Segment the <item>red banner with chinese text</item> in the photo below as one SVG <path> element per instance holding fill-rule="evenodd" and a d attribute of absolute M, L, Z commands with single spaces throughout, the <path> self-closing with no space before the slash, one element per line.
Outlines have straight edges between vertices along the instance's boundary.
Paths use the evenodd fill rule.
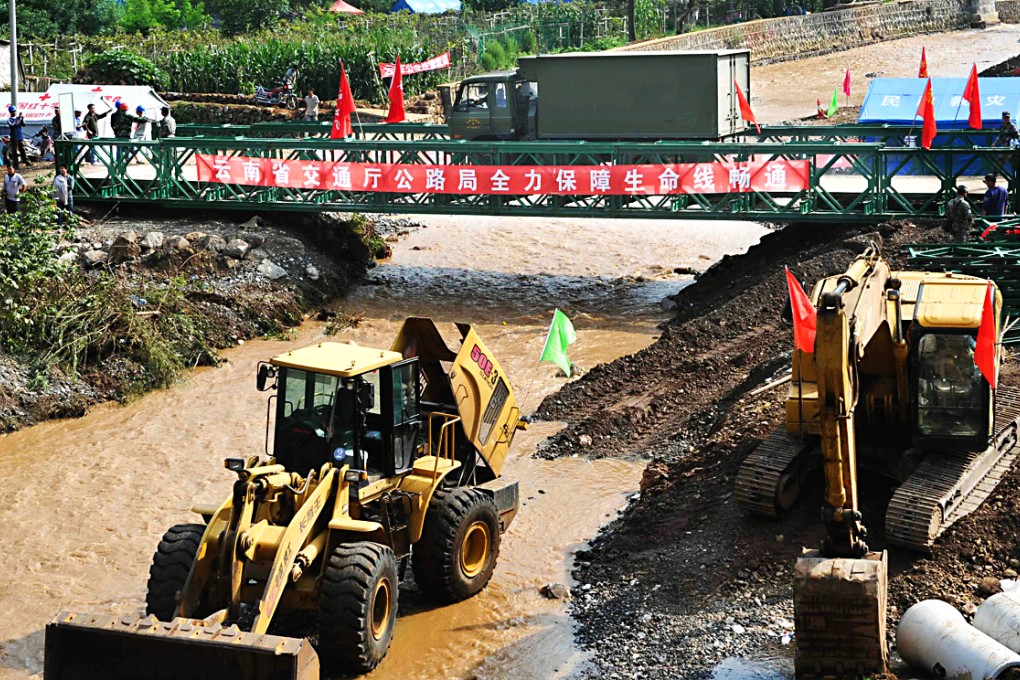
<path fill-rule="evenodd" d="M 409 75 L 429 71 L 449 68 L 451 64 L 451 57 L 449 51 L 423 62 L 401 63 L 401 75 Z M 384 79 L 393 77 L 396 64 L 383 62 L 379 64 L 380 77 Z"/>
<path fill-rule="evenodd" d="M 498 195 L 650 195 L 736 193 L 756 191 L 773 192 L 796 192 L 808 188 L 809 162 L 784 160 L 643 165 L 541 166 L 406 165 L 269 159 L 196 154 L 199 181 L 281 188 L 427 194 Z"/>

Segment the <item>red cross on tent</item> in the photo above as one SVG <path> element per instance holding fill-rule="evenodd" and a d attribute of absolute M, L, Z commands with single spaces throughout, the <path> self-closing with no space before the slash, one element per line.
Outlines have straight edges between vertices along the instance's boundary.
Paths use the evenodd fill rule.
<path fill-rule="evenodd" d="M 39 96 L 39 101 L 45 101 L 51 98 L 49 94 L 47 92 L 40 97 Z"/>
<path fill-rule="evenodd" d="M 95 92 L 100 92 L 102 91 L 102 87 L 100 86 L 98 86 L 90 91 Z"/>

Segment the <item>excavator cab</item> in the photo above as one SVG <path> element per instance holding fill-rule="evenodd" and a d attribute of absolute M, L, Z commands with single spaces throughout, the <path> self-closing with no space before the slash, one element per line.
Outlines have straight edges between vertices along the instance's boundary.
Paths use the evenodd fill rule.
<path fill-rule="evenodd" d="M 916 444 L 930 448 L 951 442 L 954 448 L 970 443 L 979 448 L 987 447 L 992 426 L 990 386 L 973 360 L 977 341 L 973 335 L 960 333 L 926 333 L 919 338 L 915 358 L 917 379 L 914 436 Z"/>

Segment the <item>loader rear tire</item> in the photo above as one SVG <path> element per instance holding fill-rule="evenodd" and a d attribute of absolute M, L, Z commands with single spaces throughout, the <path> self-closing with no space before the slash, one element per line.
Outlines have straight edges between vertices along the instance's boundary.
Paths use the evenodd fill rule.
<path fill-rule="evenodd" d="M 459 488 L 448 491 L 437 491 L 428 508 L 421 538 L 413 547 L 412 567 L 416 583 L 424 594 L 439 601 L 451 603 L 461 601 L 480 592 L 490 580 L 497 561 L 500 544 L 500 527 L 498 511 L 492 498 L 480 490 L 468 488 Z"/>
<path fill-rule="evenodd" d="M 178 597 L 184 586 L 193 563 L 206 527 L 198 524 L 180 524 L 172 527 L 164 534 L 153 556 L 147 585 L 146 606 L 146 613 L 162 621 L 171 621 L 177 608 Z"/>
<path fill-rule="evenodd" d="M 319 654 L 329 668 L 346 672 L 366 673 L 376 667 L 386 656 L 393 636 L 397 609 L 399 581 L 395 556 L 389 547 L 369 542 L 358 542 L 338 546 L 333 552 L 324 570 L 320 600 L 319 623 Z"/>

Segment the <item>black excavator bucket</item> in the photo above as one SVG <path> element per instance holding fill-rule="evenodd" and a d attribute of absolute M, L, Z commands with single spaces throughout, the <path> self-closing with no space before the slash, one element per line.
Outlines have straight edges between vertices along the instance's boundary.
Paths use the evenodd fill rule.
<path fill-rule="evenodd" d="M 51 680 L 319 680 L 319 659 L 308 640 L 270 635 L 256 635 L 239 630 L 236 626 L 203 626 L 188 619 L 176 619 L 168 624 L 151 617 L 140 619 L 62 612 L 46 627 L 44 678 Z"/>

